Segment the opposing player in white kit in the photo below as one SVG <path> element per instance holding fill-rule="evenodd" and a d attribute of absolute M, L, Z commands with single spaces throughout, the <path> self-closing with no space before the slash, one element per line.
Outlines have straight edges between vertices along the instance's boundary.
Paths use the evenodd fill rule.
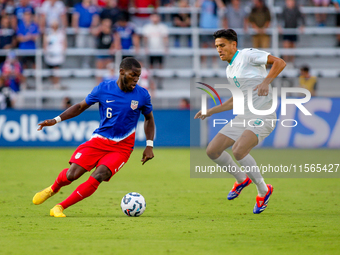
<path fill-rule="evenodd" d="M 277 119 L 275 111 L 272 115 L 263 116 L 252 114 L 248 108 L 247 90 L 250 86 L 253 92 L 252 95 L 254 108 L 258 110 L 266 110 L 272 107 L 272 89 L 270 84 L 284 68 L 286 64 L 282 59 L 272 56 L 267 52 L 254 49 L 249 49 L 237 50 L 237 35 L 235 31 L 231 29 L 223 29 L 214 32 L 215 45 L 221 60 L 229 63 L 226 70 L 228 81 L 241 89 L 244 96 L 244 115 L 238 115 L 224 127 L 219 132 L 209 144 L 206 150 L 208 156 L 216 163 L 221 166 L 232 166 L 227 169 L 235 169 L 237 170 L 228 172 L 236 178 L 236 182 L 228 195 L 228 199 L 231 200 L 239 196 L 240 192 L 252 182 L 256 185 L 258 192 L 253 213 L 258 214 L 266 209 L 269 199 L 273 192 L 273 188 L 271 184 L 266 184 L 261 174 L 253 157 L 249 154 L 252 148 L 254 147 L 271 133 L 275 127 L 275 121 L 263 121 L 267 119 Z M 202 115 L 200 110 L 194 117 L 203 119 L 217 113 L 233 109 L 233 97 L 222 104 L 207 110 L 206 115 Z M 224 150 L 232 145 L 232 151 L 235 158 L 239 163 L 243 169 L 247 169 L 250 171 L 242 171 L 233 160 L 231 156 Z M 267 75 L 266 64 L 273 65 Z"/>

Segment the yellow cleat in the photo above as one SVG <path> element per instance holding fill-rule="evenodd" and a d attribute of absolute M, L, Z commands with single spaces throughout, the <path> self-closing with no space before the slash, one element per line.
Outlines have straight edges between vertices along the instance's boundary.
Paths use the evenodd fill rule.
<path fill-rule="evenodd" d="M 52 191 L 51 187 L 52 185 L 35 194 L 35 196 L 33 198 L 33 203 L 36 205 L 42 204 L 44 202 L 49 198 L 54 195 L 56 194 L 56 193 Z"/>
<path fill-rule="evenodd" d="M 63 212 L 64 208 L 60 205 L 59 204 L 55 206 L 50 210 L 50 216 L 59 217 L 66 217 L 66 216 Z"/>

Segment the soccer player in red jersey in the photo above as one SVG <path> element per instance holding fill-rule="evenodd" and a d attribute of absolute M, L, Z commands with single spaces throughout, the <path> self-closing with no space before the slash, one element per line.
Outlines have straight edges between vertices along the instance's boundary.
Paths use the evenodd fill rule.
<path fill-rule="evenodd" d="M 50 211 L 50 215 L 56 217 L 66 217 L 63 211 L 70 206 L 78 202 L 91 195 L 95 192 L 102 181 L 109 181 L 114 174 L 119 171 L 128 160 L 134 147 L 136 126 L 141 112 L 145 117 L 145 123 L 144 127 L 147 141 L 147 145 L 143 153 L 142 164 L 153 158 L 153 142 L 155 127 L 150 96 L 147 90 L 137 85 L 138 80 L 141 74 L 141 66 L 139 62 L 133 58 L 125 58 L 121 63 L 118 80 L 113 80 L 105 81 L 96 86 L 88 96 L 81 102 L 70 107 L 59 116 L 39 123 L 39 130 L 46 126 L 52 126 L 60 122 L 77 116 L 87 109 L 93 104 L 98 102 L 101 120 L 100 125 L 94 132 L 90 140 L 80 145 L 73 154 L 69 162 L 70 167 L 61 171 L 53 185 L 35 194 L 33 198 L 33 203 L 37 205 L 42 203 L 55 194 L 64 186 L 68 185 L 83 175 L 84 173 L 96 168 L 87 181 L 77 187 L 73 193 L 63 201 L 55 206 Z"/>

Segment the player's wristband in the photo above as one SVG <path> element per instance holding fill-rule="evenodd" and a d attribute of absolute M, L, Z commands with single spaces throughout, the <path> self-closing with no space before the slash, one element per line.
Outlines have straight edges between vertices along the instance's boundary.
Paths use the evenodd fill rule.
<path fill-rule="evenodd" d="M 153 141 L 151 140 L 147 140 L 146 142 L 146 146 L 153 147 Z"/>
<path fill-rule="evenodd" d="M 56 120 L 56 124 L 57 123 L 61 122 L 61 117 L 59 116 L 55 117 L 54 120 Z"/>

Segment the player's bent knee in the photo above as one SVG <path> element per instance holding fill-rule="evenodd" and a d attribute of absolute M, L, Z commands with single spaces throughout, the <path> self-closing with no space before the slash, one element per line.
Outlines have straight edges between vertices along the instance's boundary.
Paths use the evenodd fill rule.
<path fill-rule="evenodd" d="M 103 165 L 101 165 L 93 172 L 91 176 L 97 180 L 98 182 L 107 181 L 111 178 L 112 174 L 112 173 L 109 168 Z"/>
<path fill-rule="evenodd" d="M 243 153 L 233 152 L 233 154 L 236 160 L 238 161 L 244 158 L 246 156 L 242 154 Z"/>
<path fill-rule="evenodd" d="M 233 154 L 236 160 L 238 161 L 242 159 L 247 155 L 246 153 L 241 151 L 242 150 L 233 150 Z"/>
<path fill-rule="evenodd" d="M 66 172 L 66 176 L 67 180 L 72 181 L 74 181 L 75 180 L 74 175 L 74 173 L 70 171 L 70 169 Z"/>
<path fill-rule="evenodd" d="M 73 163 L 70 167 L 66 173 L 66 176 L 69 181 L 73 181 L 76 180 L 83 175 L 86 171 L 84 168 L 78 165 Z"/>
<path fill-rule="evenodd" d="M 241 150 L 239 146 L 233 146 L 232 149 L 233 154 L 235 158 L 237 161 L 242 159 L 247 155 L 246 151 L 245 153 L 242 149 Z"/>
<path fill-rule="evenodd" d="M 219 152 L 215 149 L 214 149 L 209 146 L 208 146 L 206 150 L 206 154 L 207 154 L 209 158 L 213 160 L 218 158 L 221 154 L 221 152 Z"/>

